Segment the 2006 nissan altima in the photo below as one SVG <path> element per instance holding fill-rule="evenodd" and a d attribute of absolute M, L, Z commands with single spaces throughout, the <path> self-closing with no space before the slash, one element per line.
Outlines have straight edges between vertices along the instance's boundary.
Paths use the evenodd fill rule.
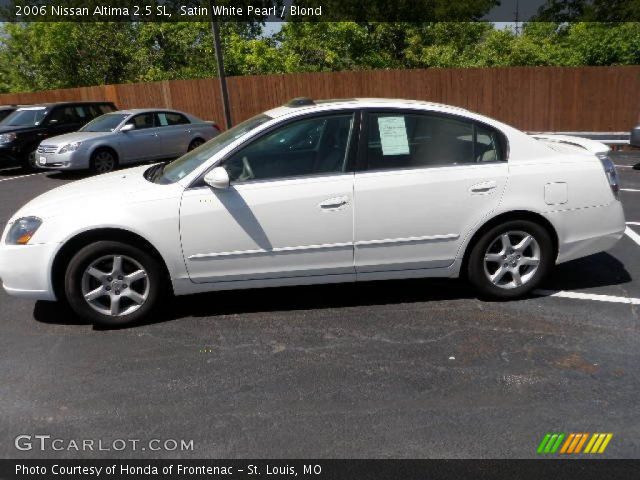
<path fill-rule="evenodd" d="M 0 245 L 0 276 L 8 293 L 44 300 L 66 300 L 78 314 L 96 323 L 110 325 L 130 323 L 148 315 L 168 290 L 177 295 L 216 290 L 416 277 L 466 277 L 484 295 L 507 299 L 526 295 L 557 264 L 611 248 L 622 236 L 626 225 L 618 194 L 618 178 L 604 144 L 572 137 L 548 136 L 533 137 L 497 121 L 459 108 L 416 101 L 371 99 L 317 101 L 299 99 L 245 121 L 170 164 L 138 167 L 68 184 L 32 200 L 9 220 Z"/>

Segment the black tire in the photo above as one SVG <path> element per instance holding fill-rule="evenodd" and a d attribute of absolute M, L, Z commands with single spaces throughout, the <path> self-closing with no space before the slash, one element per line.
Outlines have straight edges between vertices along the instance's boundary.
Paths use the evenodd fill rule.
<path fill-rule="evenodd" d="M 524 296 L 538 286 L 555 264 L 555 253 L 552 238 L 547 229 L 539 224 L 528 220 L 512 220 L 491 228 L 481 235 L 472 246 L 467 265 L 467 278 L 483 296 L 499 299 L 512 299 Z M 504 244 L 499 239 L 502 235 L 510 232 L 522 232 L 532 236 L 538 246 L 537 255 L 533 254 L 532 246 L 524 250 L 521 256 L 516 254 L 520 252 L 509 253 L 507 248 L 508 257 L 504 260 L 503 251 L 492 250 L 492 256 L 499 255 L 500 261 L 491 261 L 485 265 L 485 256 L 490 248 L 497 248 Z M 503 266 L 505 273 L 501 281 L 510 285 L 499 286 L 491 281 L 488 275 L 496 273 Z M 537 269 L 529 271 L 530 266 L 518 264 L 520 257 L 539 258 Z M 522 285 L 518 286 L 514 277 L 506 268 L 517 269 L 516 275 L 521 275 Z M 518 234 L 509 236 L 512 240 L 518 241 Z M 513 260 L 514 264 L 504 263 Z"/>
<path fill-rule="evenodd" d="M 166 285 L 161 265 L 155 258 L 139 248 L 116 241 L 98 241 L 83 248 L 73 257 L 67 266 L 64 283 L 64 294 L 71 308 L 81 317 L 101 326 L 114 327 L 133 324 L 150 315 L 157 307 L 164 296 Z M 119 279 L 109 276 L 100 281 L 85 272 L 93 264 L 102 273 L 109 274 L 109 256 L 120 256 L 123 260 L 122 274 Z M 83 287 L 89 291 L 100 289 L 109 290 L 96 299 L 92 305 L 84 298 Z M 121 314 L 113 315 L 100 312 L 96 309 L 103 306 L 108 310 L 114 302 L 112 299 L 117 292 L 117 307 L 122 310 Z M 140 270 L 140 265 L 147 275 L 140 280 L 132 280 L 130 285 L 123 284 L 129 274 Z M 133 309 L 137 304 L 128 295 L 138 293 L 142 289 L 146 299 L 131 312 L 127 314 L 127 309 Z M 134 261 L 139 265 L 127 270 L 127 265 L 134 265 Z M 112 263 L 111 273 L 116 266 Z"/>
<path fill-rule="evenodd" d="M 188 151 L 195 150 L 193 149 L 197 148 L 205 143 L 205 141 L 204 140 L 200 138 L 195 138 L 197 139 L 192 140 L 188 147 Z"/>
<path fill-rule="evenodd" d="M 28 173 L 36 171 L 38 167 L 36 163 L 36 151 L 34 146 L 34 149 L 25 154 L 21 160 L 20 166 L 24 173 Z"/>
<path fill-rule="evenodd" d="M 108 173 L 115 170 L 118 166 L 118 159 L 116 154 L 112 150 L 105 148 L 99 148 L 92 153 L 90 161 L 90 168 L 93 173 L 98 174 Z"/>

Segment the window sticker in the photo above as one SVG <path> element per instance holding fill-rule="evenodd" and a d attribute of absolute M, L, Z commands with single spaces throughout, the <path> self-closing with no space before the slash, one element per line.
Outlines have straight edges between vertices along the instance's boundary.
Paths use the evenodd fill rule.
<path fill-rule="evenodd" d="M 407 155 L 410 153 L 404 117 L 401 116 L 397 117 L 378 117 L 378 125 L 383 156 L 400 155 Z"/>

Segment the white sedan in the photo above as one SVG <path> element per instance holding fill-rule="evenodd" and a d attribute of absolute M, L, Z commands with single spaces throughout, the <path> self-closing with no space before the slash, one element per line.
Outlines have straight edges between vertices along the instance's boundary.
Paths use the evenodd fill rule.
<path fill-rule="evenodd" d="M 533 289 L 556 264 L 606 250 L 619 240 L 626 229 L 616 172 L 603 144 L 571 137 L 547 136 L 533 137 L 497 121 L 459 108 L 417 101 L 372 99 L 315 101 L 303 98 L 249 119 L 167 165 L 142 166 L 75 182 L 49 191 L 25 205 L 9 220 L 0 244 L 0 277 L 8 293 L 43 300 L 65 300 L 81 316 L 97 324 L 118 325 L 134 322 L 150 314 L 168 292 L 179 295 L 216 290 L 424 277 L 466 277 L 483 295 L 506 299 L 520 297 Z"/>

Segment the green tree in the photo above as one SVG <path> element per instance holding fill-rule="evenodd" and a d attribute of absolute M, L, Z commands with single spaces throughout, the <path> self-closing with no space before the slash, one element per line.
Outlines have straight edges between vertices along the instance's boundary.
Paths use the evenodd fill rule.
<path fill-rule="evenodd" d="M 0 84 L 9 85 L 10 90 L 39 90 L 122 82 L 134 76 L 136 66 L 130 61 L 135 48 L 135 29 L 133 24 L 119 23 L 77 23 L 36 22 L 27 24 L 7 23 L 3 25 L 0 37 L 0 60 L 2 64 L 0 79 Z"/>

